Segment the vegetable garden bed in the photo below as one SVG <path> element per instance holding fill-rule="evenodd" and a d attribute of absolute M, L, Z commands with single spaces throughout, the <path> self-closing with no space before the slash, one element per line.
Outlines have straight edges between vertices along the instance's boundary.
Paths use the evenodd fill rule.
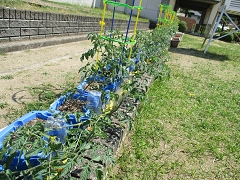
<path fill-rule="evenodd" d="M 85 66 L 79 70 L 81 76 L 80 81 L 80 85 L 76 88 L 76 92 L 70 92 L 60 97 L 54 102 L 47 111 L 34 111 L 22 117 L 6 128 L 1 133 L 0 139 L 2 143 L 1 150 L 1 167 L 0 178 L 5 179 L 71 179 L 71 177 L 86 179 L 102 179 L 105 175 L 106 168 L 114 163 L 114 157 L 121 147 L 121 143 L 131 127 L 132 122 L 138 107 L 148 89 L 152 80 L 169 74 L 169 70 L 165 63 L 168 57 L 167 50 L 170 45 L 170 38 L 177 28 L 176 23 L 175 14 L 171 13 L 170 9 L 165 7 L 167 21 L 164 21 L 165 25 L 160 23 L 156 29 L 151 32 L 136 32 L 137 24 L 135 24 L 135 28 L 134 35 L 129 39 L 128 34 L 129 26 L 125 35 L 120 32 L 113 29 L 109 31 L 104 31 L 104 14 L 100 23 L 101 27 L 100 34 L 96 34 L 90 33 L 88 37 L 93 44 L 93 48 L 82 54 L 81 60 L 88 60 L 89 57 L 96 57 L 96 62 Z M 104 9 L 108 3 L 115 7 L 123 5 L 121 3 L 104 0 Z M 24 126 L 36 117 L 45 121 L 38 122 L 30 126 Z M 138 9 L 138 14 L 142 8 L 140 2 L 140 6 L 130 6 Z M 130 25 L 133 8 L 132 9 L 129 21 Z M 13 139 L 17 133 L 19 139 Z M 30 139 L 34 135 L 34 142 Z M 17 163 L 12 164 L 13 161 Z"/>

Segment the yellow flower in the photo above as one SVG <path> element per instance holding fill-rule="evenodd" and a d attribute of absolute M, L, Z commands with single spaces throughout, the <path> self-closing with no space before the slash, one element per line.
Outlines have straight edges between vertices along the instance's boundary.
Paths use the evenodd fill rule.
<path fill-rule="evenodd" d="M 196 94 L 189 93 L 190 97 L 194 97 L 195 95 Z"/>
<path fill-rule="evenodd" d="M 64 164 L 66 164 L 68 160 L 68 158 L 67 158 L 61 162 Z"/>
<path fill-rule="evenodd" d="M 50 136 L 51 143 L 52 141 L 53 143 L 56 139 L 56 136 Z"/>
<path fill-rule="evenodd" d="M 137 71 L 134 71 L 130 72 L 130 74 L 137 74 L 139 72 Z"/>
<path fill-rule="evenodd" d="M 89 126 L 87 129 L 90 131 L 94 130 L 93 129 L 92 126 Z"/>
<path fill-rule="evenodd" d="M 106 110 L 109 111 L 113 109 L 114 104 L 112 100 L 111 101 L 110 99 L 109 104 L 106 105 Z"/>
<path fill-rule="evenodd" d="M 147 59 L 144 61 L 148 64 L 152 63 L 151 62 L 151 60 Z"/>
<path fill-rule="evenodd" d="M 59 173 L 61 173 L 63 169 L 64 168 L 60 168 L 56 171 Z"/>

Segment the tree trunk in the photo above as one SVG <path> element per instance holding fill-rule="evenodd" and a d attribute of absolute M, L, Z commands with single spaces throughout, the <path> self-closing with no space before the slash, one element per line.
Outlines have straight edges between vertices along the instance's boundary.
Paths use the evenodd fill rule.
<path fill-rule="evenodd" d="M 187 17 L 188 13 L 188 9 L 186 9 L 185 12 L 185 17 Z"/>

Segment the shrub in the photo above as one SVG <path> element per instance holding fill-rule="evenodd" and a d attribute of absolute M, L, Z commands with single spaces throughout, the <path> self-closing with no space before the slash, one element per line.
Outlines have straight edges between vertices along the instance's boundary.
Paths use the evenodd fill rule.
<path fill-rule="evenodd" d="M 240 42 L 240 39 L 237 38 L 240 37 L 240 32 L 236 32 L 234 35 L 234 41 L 236 42 Z M 238 37 L 236 35 L 237 33 Z"/>
<path fill-rule="evenodd" d="M 227 42 L 232 42 L 234 39 L 234 35 L 232 34 L 230 34 L 220 39 L 221 40 Z M 222 32 L 221 32 L 220 36 L 222 36 L 227 34 L 230 32 L 224 31 Z"/>
<path fill-rule="evenodd" d="M 222 28 L 221 27 L 217 27 L 216 33 L 217 32 L 221 32 L 222 30 Z"/>
<path fill-rule="evenodd" d="M 187 30 L 187 23 L 184 21 L 180 21 L 178 25 L 178 31 L 185 33 Z"/>

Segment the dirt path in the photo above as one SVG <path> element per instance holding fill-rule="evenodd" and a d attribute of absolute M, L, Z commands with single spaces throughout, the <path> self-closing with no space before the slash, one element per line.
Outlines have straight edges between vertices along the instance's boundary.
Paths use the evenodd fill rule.
<path fill-rule="evenodd" d="M 42 84 L 50 84 L 56 86 L 58 86 L 65 82 L 66 76 L 70 74 L 78 74 L 79 68 L 86 64 L 80 61 L 80 57 L 82 53 L 86 51 L 92 47 L 91 41 L 82 41 L 78 42 L 70 43 L 59 45 L 51 46 L 40 48 L 22 51 L 8 53 L 6 54 L 0 55 L 0 82 L 1 86 L 0 93 L 0 129 L 8 124 L 3 117 L 6 112 L 6 108 L 21 108 L 23 102 L 29 102 L 34 100 L 28 91 L 28 87 L 34 87 L 38 86 Z"/>

